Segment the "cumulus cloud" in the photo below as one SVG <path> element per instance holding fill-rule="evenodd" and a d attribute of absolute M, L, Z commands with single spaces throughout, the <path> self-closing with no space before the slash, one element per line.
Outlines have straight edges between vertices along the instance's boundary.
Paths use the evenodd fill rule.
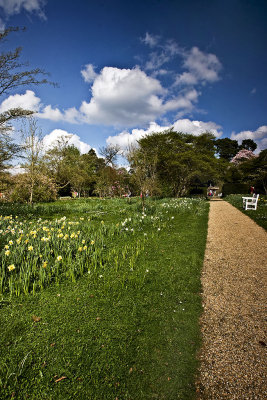
<path fill-rule="evenodd" d="M 1 113 L 13 108 L 21 108 L 34 111 L 38 111 L 40 107 L 40 98 L 36 97 L 35 93 L 31 90 L 27 90 L 24 94 L 19 94 L 11 95 L 1 103 L 0 107 L 0 111 Z"/>
<path fill-rule="evenodd" d="M 209 53 L 202 52 L 198 47 L 194 47 L 189 51 L 184 51 L 183 54 L 184 61 L 183 66 L 187 71 L 184 72 L 176 77 L 175 85 L 194 85 L 200 82 L 203 84 L 207 82 L 211 83 L 215 82 L 219 80 L 219 73 L 222 69 L 222 65 L 216 55 Z"/>
<path fill-rule="evenodd" d="M 165 130 L 169 129 L 169 126 L 161 126 L 154 122 L 151 122 L 149 127 L 147 130 L 141 129 L 133 129 L 131 132 L 125 131 L 122 132 L 117 135 L 113 136 L 109 136 L 106 141 L 108 145 L 118 145 L 121 149 L 126 149 L 133 145 L 139 140 L 143 137 L 155 132 L 161 132 Z"/>
<path fill-rule="evenodd" d="M 42 119 L 46 119 L 54 121 L 62 121 L 72 123 L 79 123 L 81 120 L 81 115 L 78 110 L 74 107 L 61 111 L 56 107 L 57 108 L 53 108 L 51 107 L 53 106 L 50 105 L 43 107 L 40 111 L 36 116 Z"/>
<path fill-rule="evenodd" d="M 241 145 L 242 140 L 249 139 L 250 139 L 254 140 L 257 144 L 257 152 L 258 152 L 267 148 L 267 125 L 262 125 L 264 126 L 260 126 L 257 130 L 253 131 L 248 130 L 246 131 L 242 131 L 238 133 L 233 132 L 231 135 L 231 140 L 237 140 Z"/>
<path fill-rule="evenodd" d="M 214 136 L 218 138 L 222 135 L 221 126 L 211 121 L 207 122 L 200 121 L 194 120 L 192 121 L 188 119 L 182 119 L 175 121 L 174 125 L 173 123 L 174 130 L 180 132 L 194 134 L 192 135 L 198 136 L 205 132 L 209 132 L 213 134 Z"/>
<path fill-rule="evenodd" d="M 221 126 L 220 126 L 213 122 L 193 121 L 186 119 L 181 119 L 176 121 L 171 125 L 161 126 L 154 122 L 151 122 L 147 130 L 141 129 L 134 129 L 130 132 L 128 131 L 124 131 L 118 134 L 119 135 L 109 136 L 106 141 L 108 145 L 117 145 L 124 150 L 135 144 L 143 137 L 151 134 L 157 132 L 162 132 L 167 130 L 173 127 L 175 131 L 192 134 L 196 136 L 208 131 L 214 134 L 217 138 L 222 135 Z"/>
<path fill-rule="evenodd" d="M 96 79 L 97 75 L 97 74 L 94 70 L 95 67 L 91 64 L 87 64 L 85 67 L 85 69 L 81 70 L 81 74 L 83 77 L 86 83 L 91 83 Z"/>
<path fill-rule="evenodd" d="M 198 99 L 199 93 L 195 89 L 183 90 L 178 95 L 170 97 L 169 91 L 163 87 L 158 79 L 149 76 L 138 68 L 128 69 L 122 69 L 110 67 L 105 67 L 95 79 L 91 89 L 92 97 L 89 103 L 84 101 L 79 110 L 85 123 L 98 124 L 129 127 L 148 123 L 170 111 L 177 111 L 183 109 L 184 112 L 191 111 Z"/>
<path fill-rule="evenodd" d="M 45 136 L 44 135 L 43 141 L 44 149 L 47 150 L 54 147 L 56 144 L 57 146 L 58 140 L 59 140 L 63 139 L 67 141 L 68 145 L 73 145 L 80 150 L 81 153 L 84 154 L 88 152 L 91 148 L 91 146 L 81 140 L 79 136 L 61 129 L 55 129 L 49 134 Z"/>
<path fill-rule="evenodd" d="M 86 122 L 94 124 L 129 126 L 146 123 L 154 119 L 163 112 L 163 101 L 162 96 L 167 93 L 158 80 L 149 76 L 138 68 L 128 69 L 122 69 L 110 67 L 105 67 L 96 78 L 91 88 L 92 98 L 88 104 L 85 100 L 81 105 L 80 110 L 84 115 Z"/>

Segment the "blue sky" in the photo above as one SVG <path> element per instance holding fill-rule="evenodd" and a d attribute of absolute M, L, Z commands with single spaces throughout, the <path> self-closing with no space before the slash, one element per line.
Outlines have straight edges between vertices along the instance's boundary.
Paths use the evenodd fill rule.
<path fill-rule="evenodd" d="M 228 137 L 239 140 L 251 138 L 257 142 L 259 150 L 267 147 L 267 52 L 267 2 L 263 0 L 180 0 L 75 0 L 0 0 L 0 26 L 26 26 L 26 32 L 12 33 L 2 49 L 23 47 L 22 57 L 32 68 L 41 67 L 51 74 L 50 79 L 59 84 L 58 88 L 47 85 L 19 89 L 0 99 L 0 111 L 16 106 L 34 109 L 48 144 L 60 134 L 73 133 L 72 141 L 84 152 L 93 147 L 97 149 L 108 144 L 117 144 L 125 148 L 143 135 L 173 126 L 177 130 L 196 134 L 209 130 L 219 137 Z"/>

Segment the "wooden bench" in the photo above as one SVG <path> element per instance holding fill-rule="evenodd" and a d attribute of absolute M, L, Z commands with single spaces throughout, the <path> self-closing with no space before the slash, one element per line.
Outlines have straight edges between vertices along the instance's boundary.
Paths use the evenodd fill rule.
<path fill-rule="evenodd" d="M 243 208 L 245 208 L 245 210 L 256 210 L 257 208 L 257 204 L 259 196 L 259 194 L 254 197 L 242 197 L 243 201 Z"/>

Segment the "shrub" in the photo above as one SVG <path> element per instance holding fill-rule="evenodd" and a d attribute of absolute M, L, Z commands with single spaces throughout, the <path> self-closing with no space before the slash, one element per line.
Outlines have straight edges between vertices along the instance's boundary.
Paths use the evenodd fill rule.
<path fill-rule="evenodd" d="M 222 188 L 222 192 L 223 196 L 229 195 L 232 194 L 244 194 L 249 193 L 249 185 L 244 183 L 225 183 Z"/>
<path fill-rule="evenodd" d="M 33 194 L 33 202 L 47 202 L 56 200 L 57 195 L 57 191 L 56 186 L 53 182 L 49 177 L 43 175 L 39 175 L 35 180 Z M 30 195 L 30 178 L 28 174 L 21 174 L 15 176 L 13 181 L 14 185 L 9 194 L 8 199 L 13 202 L 24 203 L 29 201 Z"/>

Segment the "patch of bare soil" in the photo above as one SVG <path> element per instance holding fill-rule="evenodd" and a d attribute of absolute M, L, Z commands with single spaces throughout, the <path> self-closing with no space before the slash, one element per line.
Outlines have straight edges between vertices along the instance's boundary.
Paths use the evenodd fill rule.
<path fill-rule="evenodd" d="M 267 399 L 266 331 L 266 314 L 267 242 L 267 233 L 252 220 L 228 203 L 224 201 L 211 201 L 210 208 L 207 244 L 202 278 L 203 292 L 203 305 L 204 309 L 201 320 L 203 344 L 200 356 L 201 363 L 197 385 L 198 399 L 236 399 L 240 400 L 251 399 Z"/>

